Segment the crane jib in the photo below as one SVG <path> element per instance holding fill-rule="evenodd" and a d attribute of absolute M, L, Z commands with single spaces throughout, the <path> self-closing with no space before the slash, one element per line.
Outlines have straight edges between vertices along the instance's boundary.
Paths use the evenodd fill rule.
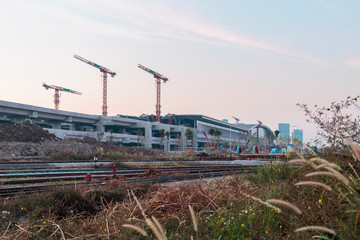
<path fill-rule="evenodd" d="M 153 74 L 158 74 L 156 72 L 148 68 L 146 68 L 147 70 Z"/>
<path fill-rule="evenodd" d="M 89 64 L 98 68 L 103 68 L 101 66 L 93 62 L 89 61 Z"/>

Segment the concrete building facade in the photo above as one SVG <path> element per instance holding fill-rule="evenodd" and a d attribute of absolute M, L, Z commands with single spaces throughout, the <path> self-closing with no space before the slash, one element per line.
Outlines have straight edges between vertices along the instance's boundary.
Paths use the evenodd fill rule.
<path fill-rule="evenodd" d="M 216 141 L 215 136 L 210 136 L 208 133 L 211 128 L 221 131 L 221 143 L 227 148 L 231 147 L 235 149 L 235 145 L 241 145 L 243 149 L 250 148 L 249 143 L 251 136 L 251 132 L 256 128 L 256 124 L 232 124 L 202 115 L 181 115 L 169 114 L 163 117 L 161 123 L 155 122 L 154 116 L 144 114 L 139 117 L 119 115 L 115 116 L 109 116 L 93 115 L 52 109 L 29 105 L 10 102 L 0 100 L 0 122 L 12 124 L 22 122 L 28 120 L 54 134 L 60 138 L 82 138 L 86 136 L 91 137 L 103 142 L 112 141 L 118 144 L 131 146 L 140 145 L 150 148 L 162 148 L 166 151 L 184 151 L 189 148 L 199 151 L 207 147 L 207 140 L 205 134 L 212 141 Z M 262 124 L 261 128 L 266 134 L 269 140 L 269 144 L 273 144 L 275 137 L 271 129 Z M 186 139 L 186 131 L 192 131 L 192 139 Z M 162 128 L 168 135 L 161 137 Z"/>

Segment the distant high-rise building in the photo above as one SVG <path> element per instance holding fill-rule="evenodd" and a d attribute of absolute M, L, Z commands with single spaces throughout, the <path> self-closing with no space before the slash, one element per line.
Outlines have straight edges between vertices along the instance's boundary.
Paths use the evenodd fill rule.
<path fill-rule="evenodd" d="M 303 141 L 303 129 L 294 129 L 292 133 L 292 137 L 293 141 L 300 140 L 302 143 Z"/>
<path fill-rule="evenodd" d="M 278 124 L 279 134 L 279 138 L 287 143 L 291 142 L 290 141 L 290 124 L 288 123 L 280 123 Z"/>

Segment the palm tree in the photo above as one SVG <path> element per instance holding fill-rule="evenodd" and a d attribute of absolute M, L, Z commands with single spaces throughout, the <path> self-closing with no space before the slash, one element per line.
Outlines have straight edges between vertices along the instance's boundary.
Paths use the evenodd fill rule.
<path fill-rule="evenodd" d="M 142 129 L 138 129 L 137 132 L 137 136 L 138 146 L 140 146 L 141 137 L 143 136 L 143 130 Z"/>
<path fill-rule="evenodd" d="M 279 139 L 278 139 L 280 131 L 279 130 L 275 130 L 274 132 L 276 139 L 276 143 L 277 147 L 276 145 L 277 148 L 279 144 Z"/>
<path fill-rule="evenodd" d="M 185 146 L 186 148 L 186 144 L 187 140 L 191 140 L 191 141 L 193 145 L 193 133 L 190 129 L 186 129 L 185 134 L 186 139 Z"/>
<path fill-rule="evenodd" d="M 161 149 L 162 151 L 163 149 L 163 141 L 165 137 L 165 129 L 160 129 L 159 131 L 161 139 L 160 143 Z"/>
<path fill-rule="evenodd" d="M 208 132 L 210 136 L 214 137 L 215 133 L 215 129 L 211 128 L 211 130 L 210 128 Z"/>
<path fill-rule="evenodd" d="M 213 139 L 215 135 L 215 129 L 211 128 L 210 128 L 208 132 L 211 137 L 211 139 Z"/>
<path fill-rule="evenodd" d="M 221 141 L 220 137 L 222 134 L 223 133 L 219 130 L 217 128 L 214 132 L 214 135 L 216 140 L 217 148 L 219 146 Z"/>

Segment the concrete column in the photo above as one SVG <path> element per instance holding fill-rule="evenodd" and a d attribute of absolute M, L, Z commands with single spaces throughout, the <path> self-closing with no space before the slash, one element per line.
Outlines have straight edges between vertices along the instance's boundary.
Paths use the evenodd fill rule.
<path fill-rule="evenodd" d="M 182 128 L 181 131 L 181 149 L 182 151 L 186 151 L 186 138 L 185 134 L 186 128 Z"/>
<path fill-rule="evenodd" d="M 105 132 L 105 128 L 103 124 L 96 124 L 96 132 Z"/>
<path fill-rule="evenodd" d="M 152 146 L 152 127 L 150 122 L 145 122 L 143 126 L 144 126 L 145 134 L 145 147 L 147 148 L 151 148 Z"/>
<path fill-rule="evenodd" d="M 198 142 L 197 135 L 197 129 L 192 129 L 193 133 L 193 146 L 192 146 L 194 151 L 198 150 L 197 149 L 197 140 Z"/>
<path fill-rule="evenodd" d="M 167 136 L 165 136 L 164 145 L 164 151 L 169 152 L 170 150 L 170 137 L 168 141 Z M 170 126 L 168 125 L 164 125 L 165 133 L 168 132 L 170 132 Z"/>

